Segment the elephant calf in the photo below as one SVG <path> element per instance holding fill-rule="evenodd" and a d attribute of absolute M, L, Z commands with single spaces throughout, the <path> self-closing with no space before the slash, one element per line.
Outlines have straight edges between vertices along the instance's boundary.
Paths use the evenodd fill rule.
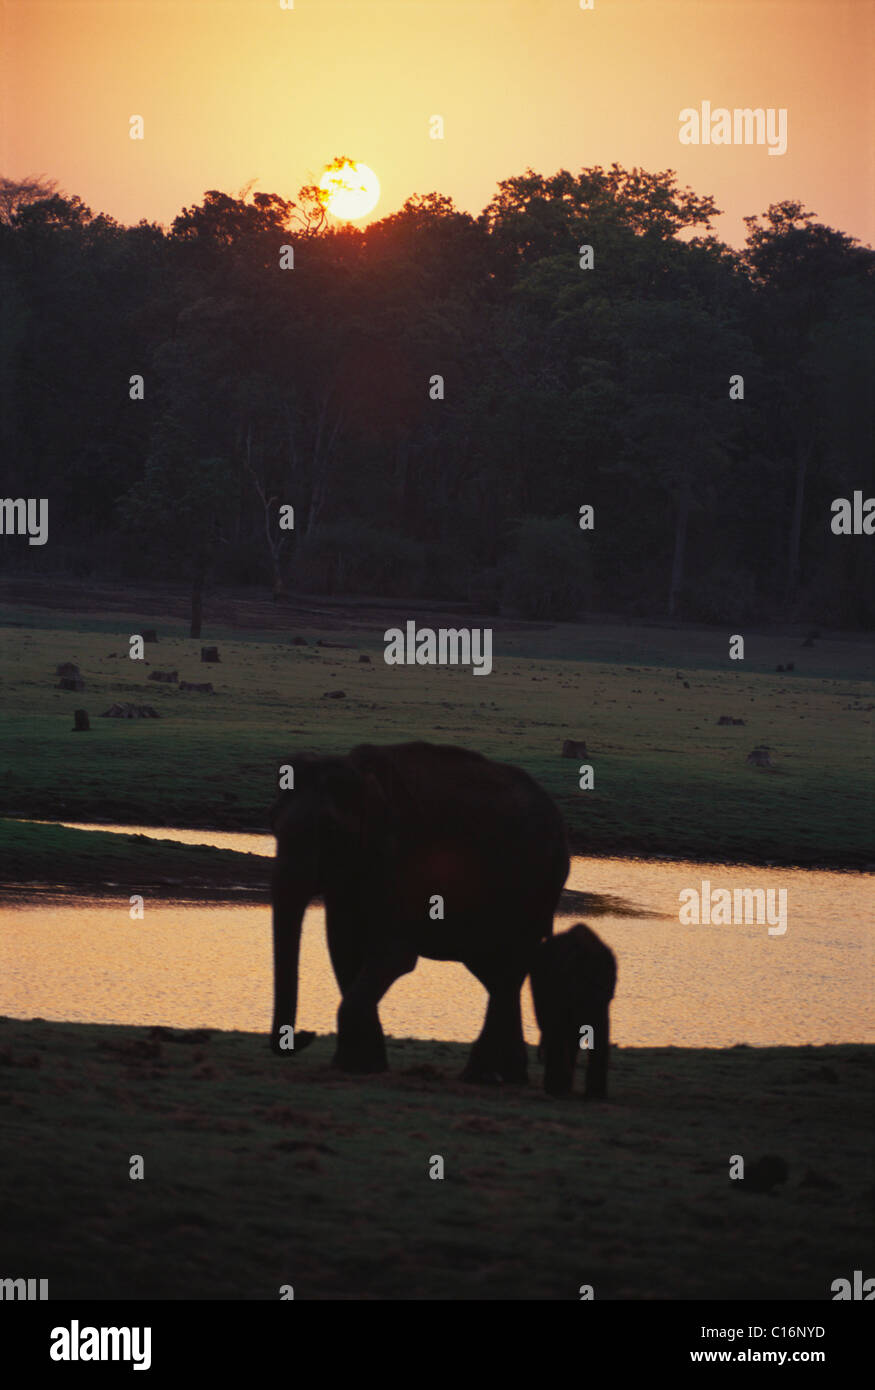
<path fill-rule="evenodd" d="M 607 1073 L 610 1043 L 609 1006 L 615 990 L 617 968 L 613 952 L 585 923 L 579 923 L 565 931 L 548 937 L 538 946 L 530 975 L 533 1000 L 541 1037 L 538 1054 L 545 1064 L 544 1087 L 549 1094 L 564 1095 L 571 1091 L 578 1052 L 589 1045 L 584 1097 L 591 1099 L 604 1099 L 607 1092 Z M 591 1035 L 582 1033 L 584 1026 L 592 1029 Z"/>

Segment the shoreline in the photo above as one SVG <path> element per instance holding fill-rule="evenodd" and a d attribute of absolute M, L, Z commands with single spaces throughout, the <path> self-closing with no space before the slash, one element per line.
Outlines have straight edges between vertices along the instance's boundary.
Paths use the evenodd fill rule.
<path fill-rule="evenodd" d="M 268 901 L 270 868 L 274 856 L 153 838 L 122 830 L 77 830 L 57 822 L 28 820 L 6 815 L 0 817 L 0 853 L 3 863 L 0 898 L 21 897 L 28 892 L 36 894 L 49 890 L 83 892 L 104 896 L 136 888 L 171 890 L 166 896 L 217 900 L 230 896 L 237 900 Z M 838 873 L 871 877 L 875 871 L 875 864 L 819 861 L 801 863 L 779 859 L 740 859 L 717 855 L 706 857 L 688 853 L 648 853 L 621 846 L 609 853 L 576 845 L 574 836 L 569 836 L 571 856 L 592 859 L 624 858 L 644 863 L 688 863 L 692 865 L 718 865 L 728 870 L 748 867 Z M 173 829 L 222 833 L 267 834 L 266 830 L 188 824 Z M 105 857 L 111 861 L 111 873 L 98 871 Z"/>

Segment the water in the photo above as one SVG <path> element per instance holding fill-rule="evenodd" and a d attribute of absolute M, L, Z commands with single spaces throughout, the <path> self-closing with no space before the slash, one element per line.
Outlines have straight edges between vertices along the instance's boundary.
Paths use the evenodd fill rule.
<path fill-rule="evenodd" d="M 872 1041 L 872 877 L 860 874 L 617 859 L 574 859 L 568 887 L 605 896 L 598 915 L 573 909 L 568 920 L 587 917 L 618 955 L 619 981 L 613 1012 L 615 1040 L 622 1045 L 728 1046 L 740 1041 L 756 1046 Z M 182 902 L 146 897 L 144 920 L 130 921 L 128 898 L 45 892 L 21 901 L 0 900 L 0 1013 L 11 1017 L 268 1031 L 272 1004 L 270 909 L 265 905 Z M 380 1006 L 385 1031 L 391 1035 L 471 1041 L 480 1030 L 487 997 L 481 985 L 459 964 L 421 960 L 415 971 L 396 982 Z M 788 890 L 788 928 L 784 936 L 770 936 L 766 926 L 682 926 L 678 920 L 678 892 L 708 879 L 715 888 L 756 887 Z M 323 909 L 314 905 L 305 914 L 298 1026 L 333 1033 L 339 994 L 325 947 Z M 186 830 L 101 826 L 97 828 L 272 855 L 272 837 Z M 522 993 L 527 1040 L 538 1040 L 527 985 Z"/>

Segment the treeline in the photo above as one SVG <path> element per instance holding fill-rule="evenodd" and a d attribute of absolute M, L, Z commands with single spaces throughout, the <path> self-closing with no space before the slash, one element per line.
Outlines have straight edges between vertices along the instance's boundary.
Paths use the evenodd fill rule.
<path fill-rule="evenodd" d="M 400 212 L 365 228 L 327 228 L 311 188 L 295 203 L 274 195 L 209 192 L 165 229 L 145 222 L 126 228 L 38 180 L 0 180 L 0 362 L 3 495 L 49 498 L 49 544 L 38 549 L 7 535 L 0 543 L 0 565 L 97 577 L 186 579 L 197 598 L 204 583 L 270 585 L 276 595 L 306 591 L 440 598 L 538 618 L 576 618 L 592 609 L 730 623 L 777 618 L 869 627 L 875 618 L 871 537 L 832 533 L 832 500 L 872 488 L 875 253 L 789 201 L 747 220 L 746 246 L 736 253 L 712 234 L 713 200 L 679 187 L 672 172 L 653 174 L 614 166 L 544 177 L 531 171 L 503 182 L 478 219 L 438 194 L 410 198 Z M 593 527 L 578 524 L 584 506 L 593 508 Z"/>

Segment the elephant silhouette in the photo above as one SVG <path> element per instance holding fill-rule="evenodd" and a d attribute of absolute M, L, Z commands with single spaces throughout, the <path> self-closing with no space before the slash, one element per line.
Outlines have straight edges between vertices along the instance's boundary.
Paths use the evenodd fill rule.
<path fill-rule="evenodd" d="M 587 1039 L 582 1039 L 582 1028 L 592 1028 L 591 1044 L 587 1049 L 585 1098 L 602 1099 L 606 1097 L 610 1039 L 609 1007 L 615 991 L 617 974 L 616 958 L 610 949 L 586 923 L 579 923 L 548 938 L 537 947 L 530 975 L 530 981 L 536 1016 L 541 1032 L 539 1055 L 545 1063 L 544 1084 L 546 1092 L 556 1095 L 568 1094 L 572 1088 L 575 1062 Z"/>
<path fill-rule="evenodd" d="M 296 1022 L 301 927 L 306 906 L 317 894 L 324 898 L 328 949 L 341 994 L 334 1065 L 350 1072 L 381 1072 L 388 1065 L 377 1005 L 395 980 L 414 969 L 418 958 L 460 961 L 484 984 L 489 996 L 483 1029 L 473 1045 L 462 1077 L 477 1082 L 525 1082 L 528 1060 L 522 1034 L 520 992 L 539 942 L 552 932 L 553 915 L 570 866 L 564 824 L 554 802 L 527 773 L 462 748 L 418 742 L 387 746 L 361 745 L 344 757 L 298 756 L 292 760 L 294 787 L 281 793 L 270 814 L 277 845 L 272 877 L 274 1001 L 271 1047 L 281 1055 L 289 1055 L 285 1041 Z M 312 1039 L 312 1034 L 295 1037 L 297 1049 Z"/>

